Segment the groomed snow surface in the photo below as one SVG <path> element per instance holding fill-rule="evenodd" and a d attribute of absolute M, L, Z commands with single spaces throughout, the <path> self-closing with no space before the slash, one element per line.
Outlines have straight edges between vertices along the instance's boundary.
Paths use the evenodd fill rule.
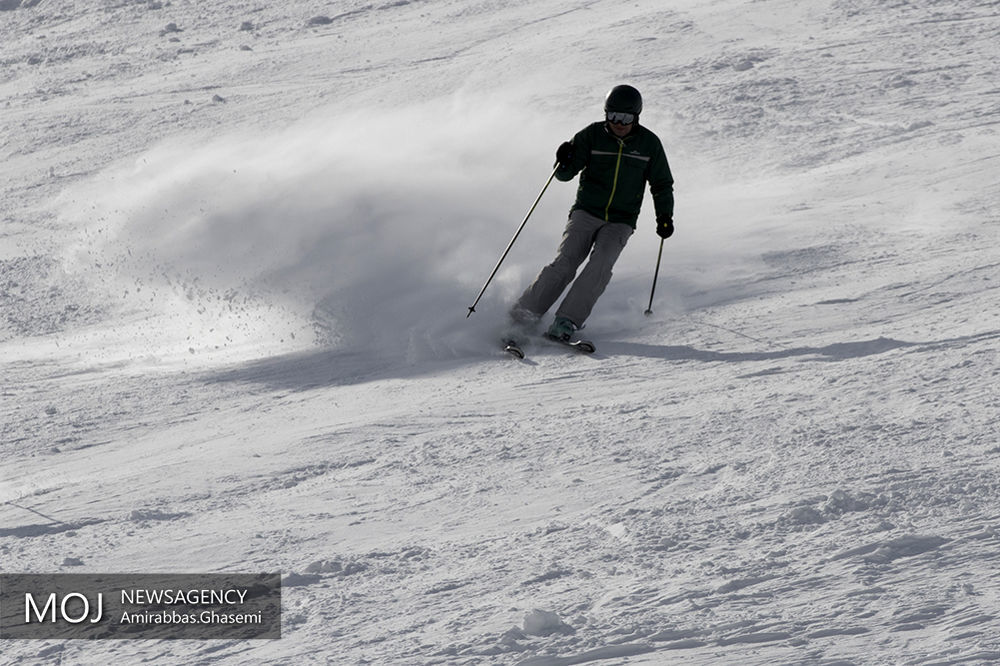
<path fill-rule="evenodd" d="M 705 0 L 612 2 L 605 0 L 255 2 L 0 0 L 0 461 L 0 565 L 5 572 L 283 572 L 283 638 L 275 641 L 5 641 L 2 663 L 337 664 L 967 664 L 1000 662 L 1000 438 L 998 276 L 1000 3 L 950 0 Z M 520 362 L 497 348 L 507 306 L 554 252 L 576 187 L 554 182 L 472 317 L 466 311 L 549 173 L 556 145 L 599 116 L 604 92 L 623 81 L 645 93 L 644 123 L 662 136 L 677 182 L 676 235 L 666 242 L 652 316 L 644 317 L 658 248 L 650 201 L 585 332 L 599 347 L 592 357 L 537 343 Z"/>

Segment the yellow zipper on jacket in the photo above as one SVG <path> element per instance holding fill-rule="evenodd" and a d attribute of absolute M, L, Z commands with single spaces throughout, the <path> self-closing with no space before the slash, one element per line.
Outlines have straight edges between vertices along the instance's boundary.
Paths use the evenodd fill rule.
<path fill-rule="evenodd" d="M 624 141 L 618 139 L 619 146 L 611 193 L 605 210 L 605 215 L 604 217 L 605 221 L 609 221 L 609 211 L 616 191 L 624 145 Z"/>

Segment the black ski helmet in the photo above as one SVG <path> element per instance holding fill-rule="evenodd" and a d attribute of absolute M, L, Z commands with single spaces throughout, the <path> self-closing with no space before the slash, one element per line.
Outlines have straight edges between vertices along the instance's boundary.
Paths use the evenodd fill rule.
<path fill-rule="evenodd" d="M 642 99 L 641 95 L 637 89 L 628 85 L 617 85 L 610 90 L 606 96 L 604 108 L 605 112 L 619 112 L 630 113 L 638 116 L 642 110 Z"/>

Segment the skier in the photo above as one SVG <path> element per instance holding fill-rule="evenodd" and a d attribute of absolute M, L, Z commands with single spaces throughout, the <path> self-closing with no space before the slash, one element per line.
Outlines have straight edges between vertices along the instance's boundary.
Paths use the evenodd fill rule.
<path fill-rule="evenodd" d="M 665 152 L 658 137 L 639 122 L 642 105 L 641 93 L 630 85 L 616 85 L 605 98 L 605 121 L 590 124 L 557 148 L 556 179 L 566 182 L 580 174 L 579 187 L 555 260 L 541 271 L 510 310 L 510 316 L 519 326 L 529 326 L 538 322 L 571 283 L 571 287 L 556 311 L 554 321 L 546 333 L 547 337 L 566 342 L 581 328 L 611 278 L 613 266 L 634 231 L 647 182 L 654 201 L 658 235 L 665 240 L 673 234 L 673 179 Z M 590 258 L 578 277 L 576 271 L 589 254 Z"/>

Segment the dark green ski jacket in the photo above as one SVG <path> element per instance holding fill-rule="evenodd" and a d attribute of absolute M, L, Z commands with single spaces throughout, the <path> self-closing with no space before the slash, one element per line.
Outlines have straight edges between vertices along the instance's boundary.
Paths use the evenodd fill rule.
<path fill-rule="evenodd" d="M 591 124 L 576 134 L 572 140 L 574 151 L 571 163 L 556 169 L 556 178 L 562 181 L 570 181 L 580 172 L 580 179 L 574 209 L 581 209 L 606 221 L 624 223 L 635 228 L 647 182 L 653 198 L 656 216 L 672 218 L 674 204 L 673 179 L 664 149 L 658 136 L 638 123 L 626 137 L 619 139 L 610 132 L 603 121 Z"/>

